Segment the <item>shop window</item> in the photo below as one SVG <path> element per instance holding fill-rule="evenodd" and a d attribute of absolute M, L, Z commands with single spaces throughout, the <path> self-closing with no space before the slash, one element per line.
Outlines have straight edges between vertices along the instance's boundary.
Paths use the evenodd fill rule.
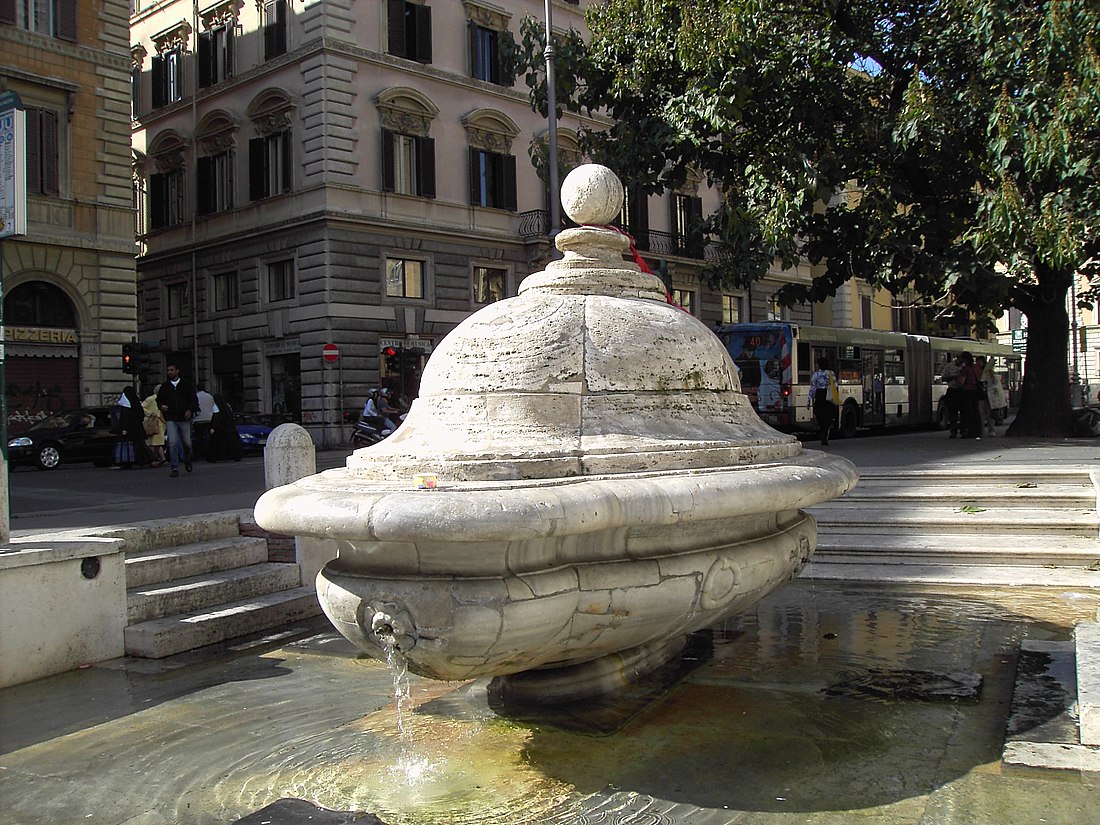
<path fill-rule="evenodd" d="M 424 298 L 424 265 L 422 261 L 416 260 L 391 258 L 386 260 L 386 278 L 385 289 L 387 297 L 396 298 L 419 299 Z"/>
<path fill-rule="evenodd" d="M 269 357 L 271 397 L 271 414 L 280 420 L 301 421 L 301 392 L 300 357 L 296 354 Z"/>

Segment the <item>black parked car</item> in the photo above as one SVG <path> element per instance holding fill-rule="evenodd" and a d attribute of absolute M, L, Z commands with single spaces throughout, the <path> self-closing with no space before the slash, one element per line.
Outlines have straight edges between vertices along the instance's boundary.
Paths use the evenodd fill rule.
<path fill-rule="evenodd" d="M 10 439 L 8 445 L 9 464 L 13 465 L 32 464 L 42 469 L 54 469 L 62 463 L 91 461 L 97 467 L 111 466 L 117 437 L 112 428 L 112 407 L 90 407 L 55 413 L 31 426 L 27 431 Z"/>

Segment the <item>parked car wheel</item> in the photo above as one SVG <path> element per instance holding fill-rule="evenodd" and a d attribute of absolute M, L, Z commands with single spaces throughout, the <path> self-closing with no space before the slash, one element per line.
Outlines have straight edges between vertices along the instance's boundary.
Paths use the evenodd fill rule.
<path fill-rule="evenodd" d="M 59 450 L 56 445 L 50 444 L 44 444 L 39 447 L 36 456 L 36 463 L 39 468 L 45 470 L 49 470 L 54 469 L 61 464 L 61 455 Z"/>

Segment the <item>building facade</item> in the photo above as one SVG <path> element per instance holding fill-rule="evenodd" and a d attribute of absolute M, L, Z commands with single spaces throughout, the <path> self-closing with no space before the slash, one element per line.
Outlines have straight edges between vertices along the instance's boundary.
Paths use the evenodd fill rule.
<path fill-rule="evenodd" d="M 139 206 L 139 321 L 146 378 L 153 385 L 170 358 L 241 411 L 300 421 L 321 447 L 343 443 L 342 412 L 361 409 L 369 388 L 383 384 L 415 397 L 420 369 L 440 339 L 482 305 L 514 295 L 522 280 L 550 260 L 548 192 L 532 158 L 545 155 L 548 123 L 530 108 L 526 84 L 511 75 L 507 58 L 526 14 L 542 22 L 544 4 L 538 0 L 328 0 L 312 3 L 277 0 L 201 2 L 164 0 L 136 8 L 131 20 L 134 108 L 135 189 Z M 690 227 L 711 195 L 699 180 L 680 191 L 629 202 L 623 222 L 637 236 L 643 256 L 665 277 L 674 299 L 708 323 L 765 316 L 770 284 L 724 296 L 703 290 L 698 277 L 711 248 L 691 238 Z M 582 121 L 567 115 L 558 125 L 559 158 L 565 171 L 583 161 L 575 140 Z M 554 29 L 584 31 L 584 3 L 554 0 Z M 387 348 L 404 351 L 403 360 L 387 357 Z"/>
<path fill-rule="evenodd" d="M 121 366 L 122 345 L 136 337 L 136 288 L 130 133 L 128 7 L 120 0 L 103 0 L 96 4 L 65 0 L 0 0 L 0 92 L 17 94 L 26 118 L 26 233 L 0 240 L 0 268 L 3 290 L 5 396 L 9 432 L 17 433 L 52 412 L 85 404 L 113 403 L 128 378 Z"/>

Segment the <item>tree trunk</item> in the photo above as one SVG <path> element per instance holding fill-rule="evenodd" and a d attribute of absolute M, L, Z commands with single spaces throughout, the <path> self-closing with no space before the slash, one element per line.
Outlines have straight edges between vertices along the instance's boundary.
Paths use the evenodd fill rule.
<path fill-rule="evenodd" d="M 1028 319 L 1028 334 L 1021 401 L 1016 418 L 1005 434 L 1012 437 L 1069 437 L 1074 433 L 1070 397 L 1068 355 L 1069 319 L 1066 304 L 1068 289 L 1047 286 L 1036 289 L 1035 300 L 1022 307 Z"/>

